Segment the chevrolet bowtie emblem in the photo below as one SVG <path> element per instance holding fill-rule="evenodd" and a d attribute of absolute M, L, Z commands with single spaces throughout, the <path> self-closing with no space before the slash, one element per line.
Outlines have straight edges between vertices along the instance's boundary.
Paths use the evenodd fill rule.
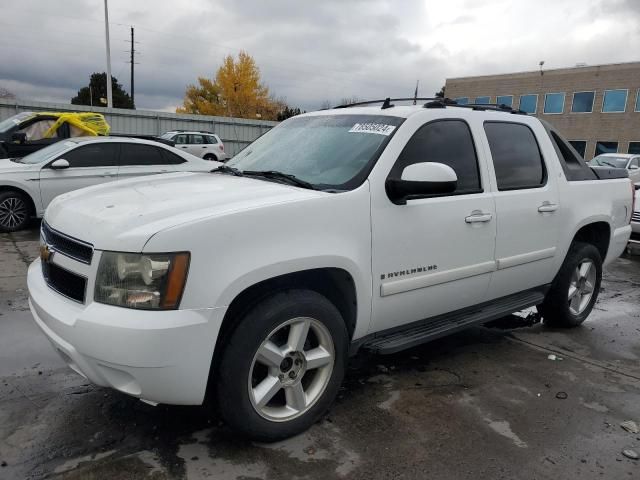
<path fill-rule="evenodd" d="M 41 245 L 40 248 L 40 257 L 41 261 L 46 262 L 44 263 L 49 262 L 52 258 L 54 254 L 54 250 L 50 249 L 48 245 Z"/>

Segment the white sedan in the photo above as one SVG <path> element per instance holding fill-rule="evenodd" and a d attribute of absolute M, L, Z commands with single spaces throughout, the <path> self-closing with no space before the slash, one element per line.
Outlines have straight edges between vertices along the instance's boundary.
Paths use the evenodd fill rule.
<path fill-rule="evenodd" d="M 0 232 L 12 232 L 26 227 L 32 217 L 42 217 L 47 206 L 56 196 L 74 190 L 111 181 L 139 176 L 180 171 L 209 171 L 222 164 L 199 158 L 159 142 L 148 140 L 124 137 L 79 137 L 58 142 L 20 159 L 0 159 Z"/>

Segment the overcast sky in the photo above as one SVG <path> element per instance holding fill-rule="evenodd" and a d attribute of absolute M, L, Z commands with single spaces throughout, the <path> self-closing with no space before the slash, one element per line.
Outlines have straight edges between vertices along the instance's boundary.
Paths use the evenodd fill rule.
<path fill-rule="evenodd" d="M 200 76 L 214 76 L 224 56 L 244 49 L 254 57 L 271 92 L 295 106 L 314 110 L 327 100 L 334 104 L 343 97 L 374 98 L 411 95 L 419 78 L 421 96 L 432 96 L 451 77 L 538 69 L 538 62 L 545 59 L 545 69 L 572 66 L 577 63 L 598 64 L 640 60 L 640 0 L 419 0 L 268 0 L 196 0 L 166 1 L 109 0 L 112 64 L 112 72 L 129 92 L 129 26 L 135 26 L 139 65 L 136 65 L 136 103 L 138 108 L 173 111 L 180 104 L 186 86 Z M 103 0 L 33 0 L 3 1 L 0 7 L 0 84 L 21 98 L 68 102 L 94 71 L 105 71 Z"/>

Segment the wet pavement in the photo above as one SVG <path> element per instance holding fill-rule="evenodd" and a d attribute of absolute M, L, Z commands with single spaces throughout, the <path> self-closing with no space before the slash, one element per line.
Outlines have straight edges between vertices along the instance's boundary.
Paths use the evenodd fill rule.
<path fill-rule="evenodd" d="M 338 400 L 324 419 L 301 436 L 276 444 L 258 444 L 239 439 L 206 407 L 152 407 L 117 392 L 91 385 L 64 365 L 34 324 L 28 310 L 25 277 L 27 263 L 37 254 L 37 229 L 0 238 L 0 479 L 276 479 L 305 478 L 394 479 L 398 478 L 493 479 L 640 478 L 640 461 L 623 456 L 624 449 L 640 452 L 640 434 L 626 431 L 619 424 L 630 419 L 640 425 L 640 256 L 619 258 L 607 271 L 597 308 L 581 329 L 553 330 L 539 324 L 522 327 L 523 322 L 513 317 L 490 328 L 476 328 L 390 357 L 361 355 L 353 359 Z"/>

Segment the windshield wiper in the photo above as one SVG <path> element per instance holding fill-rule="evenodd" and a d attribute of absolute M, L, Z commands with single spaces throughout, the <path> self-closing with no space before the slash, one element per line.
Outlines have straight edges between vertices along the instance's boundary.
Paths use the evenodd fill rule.
<path fill-rule="evenodd" d="M 210 171 L 212 173 L 218 172 L 223 173 L 227 173 L 231 174 L 235 176 L 243 176 L 243 172 L 242 172 L 238 169 L 226 165 L 222 165 L 216 168 L 215 168 Z"/>
<path fill-rule="evenodd" d="M 256 171 L 244 170 L 242 173 L 245 175 L 262 177 L 271 179 L 283 180 L 293 185 L 312 190 L 318 190 L 314 185 L 299 178 L 294 175 L 285 173 L 278 171 L 273 170 L 263 171 Z"/>

